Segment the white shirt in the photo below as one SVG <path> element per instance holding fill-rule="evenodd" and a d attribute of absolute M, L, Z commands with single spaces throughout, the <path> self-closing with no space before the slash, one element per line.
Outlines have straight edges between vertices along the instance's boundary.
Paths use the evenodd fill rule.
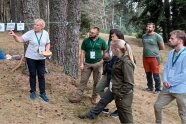
<path fill-rule="evenodd" d="M 46 44 L 50 43 L 49 35 L 47 31 L 43 30 L 43 35 L 41 32 L 35 34 L 35 31 L 33 30 L 31 30 L 22 35 L 22 37 L 24 41 L 29 43 L 28 46 L 27 51 L 26 49 L 25 57 L 28 58 L 32 59 L 37 60 L 45 59 L 45 57 L 41 54 L 38 52 L 40 48 L 40 51 L 45 51 Z M 39 40 L 41 35 L 42 34 L 42 36 L 40 42 L 40 46 L 37 39 L 38 36 L 38 38 Z M 37 37 L 36 36 L 37 34 Z"/>

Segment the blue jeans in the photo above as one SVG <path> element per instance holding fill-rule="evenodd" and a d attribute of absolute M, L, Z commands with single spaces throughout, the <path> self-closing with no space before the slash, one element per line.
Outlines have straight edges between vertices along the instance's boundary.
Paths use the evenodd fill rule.
<path fill-rule="evenodd" d="M 112 93 L 108 88 L 105 93 L 104 92 L 103 96 L 95 107 L 90 110 L 87 114 L 92 117 L 95 118 L 100 114 L 103 110 L 114 98 L 113 94 Z"/>
<path fill-rule="evenodd" d="M 45 70 L 45 60 L 35 60 L 28 58 L 26 58 L 27 63 L 29 71 L 29 76 L 30 88 L 31 88 L 30 92 L 35 92 L 36 90 L 36 74 L 38 77 L 39 86 L 40 94 L 41 94 L 45 93 L 45 76 L 44 78 Z"/>

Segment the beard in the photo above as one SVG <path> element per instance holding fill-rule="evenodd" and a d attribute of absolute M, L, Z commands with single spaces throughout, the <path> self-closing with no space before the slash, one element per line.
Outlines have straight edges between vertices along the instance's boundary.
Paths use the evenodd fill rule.
<path fill-rule="evenodd" d="M 93 36 L 89 36 L 89 38 L 94 39 L 98 36 L 96 35 L 91 35 Z"/>
<path fill-rule="evenodd" d="M 179 44 L 174 44 L 174 45 L 169 42 L 169 46 L 172 48 L 176 48 L 178 45 Z"/>
<path fill-rule="evenodd" d="M 152 30 L 147 30 L 148 33 L 152 33 L 154 31 Z"/>

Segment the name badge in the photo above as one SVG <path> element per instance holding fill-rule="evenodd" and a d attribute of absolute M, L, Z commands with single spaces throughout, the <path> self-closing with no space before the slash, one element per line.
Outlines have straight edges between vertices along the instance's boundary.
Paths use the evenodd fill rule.
<path fill-rule="evenodd" d="M 38 49 L 38 53 L 40 54 L 44 54 L 43 53 L 45 50 L 43 48 L 39 47 Z"/>
<path fill-rule="evenodd" d="M 91 59 L 95 59 L 95 51 L 90 51 L 90 57 Z"/>
<path fill-rule="evenodd" d="M 112 82 L 110 81 L 109 85 L 109 89 L 112 93 Z"/>
<path fill-rule="evenodd" d="M 173 77 L 175 72 L 172 68 L 169 72 L 169 77 Z"/>

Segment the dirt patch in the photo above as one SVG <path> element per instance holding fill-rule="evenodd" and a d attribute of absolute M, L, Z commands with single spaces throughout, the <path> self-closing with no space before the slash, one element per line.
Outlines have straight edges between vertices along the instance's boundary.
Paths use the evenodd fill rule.
<path fill-rule="evenodd" d="M 87 112 L 93 106 L 88 98 L 91 96 L 92 78 L 90 80 L 84 96 L 82 101 L 77 104 L 73 104 L 69 103 L 67 98 L 73 93 L 75 89 L 79 82 L 79 80 L 75 80 L 67 76 L 63 72 L 63 68 L 59 66 L 52 64 L 48 59 L 47 61 L 49 72 L 46 76 L 46 91 L 50 100 L 49 103 L 45 103 L 39 99 L 37 93 L 37 99 L 33 101 L 29 99 L 29 85 L 28 76 L 22 73 L 24 65 L 14 72 L 11 72 L 11 69 L 19 62 L 16 60 L 5 60 L 0 62 L 0 117 L 1 123 L 12 124 L 12 123 L 17 124 L 54 124 L 101 124 L 105 123 L 114 124 L 119 124 L 119 119 L 114 119 L 108 115 L 102 113 L 97 119 L 93 120 L 82 120 L 77 117 L 78 114 Z M 127 37 L 126 35 L 126 39 L 131 45 L 135 55 L 137 62 L 137 67 L 135 71 L 135 86 L 133 108 L 134 122 L 138 124 L 143 124 L 145 123 L 150 124 L 155 122 L 153 105 L 156 99 L 157 95 L 147 92 L 143 90 L 146 86 L 146 81 L 142 63 L 142 49 L 141 40 L 133 37 Z M 5 33 L 0 33 L 0 48 L 3 49 L 6 54 L 14 55 L 18 54 L 22 54 L 23 48 L 23 44 L 17 43 L 9 36 Z M 174 102 L 165 108 L 163 117 L 164 123 L 175 124 L 180 123 L 179 116 L 178 118 L 176 103 Z M 162 56 L 162 66 L 166 59 L 167 55 L 170 48 L 166 47 L 167 49 L 161 52 Z M 113 102 L 108 105 L 109 110 L 113 112 L 116 108 L 114 102 Z M 108 38 L 108 35 L 103 35 L 104 39 Z"/>

